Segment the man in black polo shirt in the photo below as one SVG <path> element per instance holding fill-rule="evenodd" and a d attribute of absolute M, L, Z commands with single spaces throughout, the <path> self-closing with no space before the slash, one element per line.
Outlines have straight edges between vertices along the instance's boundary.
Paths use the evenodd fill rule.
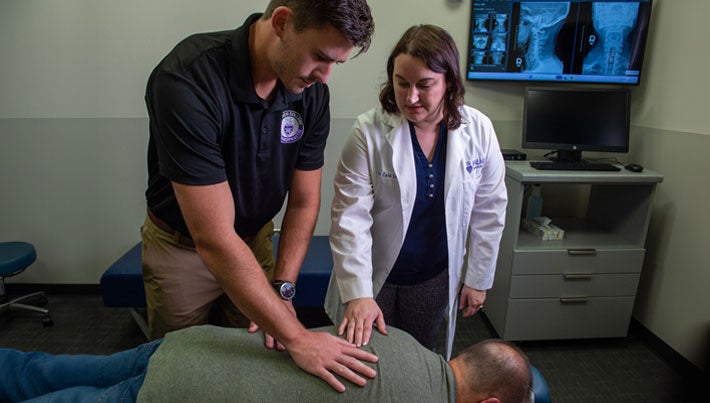
<path fill-rule="evenodd" d="M 365 52 L 375 27 L 366 0 L 317 1 L 313 0 L 272 0 L 263 14 L 252 15 L 235 31 L 197 34 L 184 39 L 158 65 L 149 78 L 145 98 L 151 123 L 148 152 L 149 183 L 146 193 L 148 212 L 142 229 L 144 277 L 151 339 L 159 338 L 169 331 L 207 322 L 212 313 L 222 325 L 246 326 L 251 318 L 251 331 L 259 326 L 265 331 L 267 348 L 286 348 L 301 368 L 324 379 L 339 391 L 345 389 L 334 373 L 361 385 L 365 382 L 356 372 L 372 378 L 376 373 L 359 360 L 373 361 L 377 359 L 328 334 L 308 332 L 297 320 L 290 299 L 295 291 L 295 281 L 313 232 L 320 204 L 320 186 L 324 147 L 329 129 L 329 91 L 325 84 L 334 64 L 345 62 L 355 47 Z M 281 208 L 288 192 L 288 202 L 282 226 L 278 258 L 274 263 L 271 242 L 273 218 Z"/>

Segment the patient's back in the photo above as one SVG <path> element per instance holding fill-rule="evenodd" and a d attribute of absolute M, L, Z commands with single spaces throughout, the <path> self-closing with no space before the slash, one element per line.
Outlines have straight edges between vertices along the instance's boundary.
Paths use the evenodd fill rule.
<path fill-rule="evenodd" d="M 249 333 L 244 329 L 223 328 L 211 326 L 197 326 L 168 334 L 160 347 L 151 358 L 146 377 L 138 397 L 139 401 L 151 402 L 196 401 L 275 401 L 280 400 L 310 402 L 365 401 L 383 401 L 438 402 L 455 401 L 455 381 L 453 373 L 443 358 L 419 345 L 411 336 L 395 328 L 388 327 L 389 335 L 384 336 L 374 331 L 369 345 L 362 348 L 377 355 L 379 359 L 377 364 L 366 363 L 379 373 L 374 380 L 369 380 L 363 389 L 341 378 L 347 389 L 345 393 L 339 393 L 322 380 L 301 370 L 287 353 L 265 349 L 261 332 Z M 313 330 L 334 333 L 333 326 Z"/>

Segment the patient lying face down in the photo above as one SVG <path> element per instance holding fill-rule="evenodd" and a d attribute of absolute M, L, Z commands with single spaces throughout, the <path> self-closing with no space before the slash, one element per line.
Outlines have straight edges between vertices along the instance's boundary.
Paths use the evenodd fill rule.
<path fill-rule="evenodd" d="M 469 348 L 447 363 L 441 356 L 419 345 L 414 338 L 397 329 L 391 329 L 386 336 L 375 332 L 369 344 L 363 348 L 377 355 L 380 361 L 371 365 L 379 374 L 364 387 L 349 384 L 345 393 L 338 393 L 320 379 L 301 370 L 286 353 L 265 349 L 261 337 L 243 329 L 197 326 L 169 333 L 164 339 L 144 344 L 134 349 L 108 356 L 51 355 L 37 352 L 25 353 L 16 350 L 0 349 L 0 359 L 8 376 L 0 376 L 0 401 L 18 401 L 40 396 L 69 401 L 99 399 L 154 402 L 193 401 L 275 401 L 279 400 L 315 402 L 358 401 L 505 402 L 528 402 L 531 396 L 532 376 L 528 360 L 517 347 L 497 339 L 486 340 Z M 336 328 L 327 327 L 316 330 L 334 333 Z"/>

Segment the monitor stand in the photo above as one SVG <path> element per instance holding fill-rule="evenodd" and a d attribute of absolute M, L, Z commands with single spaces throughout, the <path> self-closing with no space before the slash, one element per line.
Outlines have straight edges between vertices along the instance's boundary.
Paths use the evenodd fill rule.
<path fill-rule="evenodd" d="M 555 161 L 562 162 L 571 161 L 582 161 L 581 157 L 582 151 L 578 150 L 556 150 L 557 156 L 551 160 Z"/>

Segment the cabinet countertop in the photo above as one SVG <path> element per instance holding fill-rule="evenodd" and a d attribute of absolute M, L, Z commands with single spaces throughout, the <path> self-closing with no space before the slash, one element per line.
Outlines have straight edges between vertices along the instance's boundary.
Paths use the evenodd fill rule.
<path fill-rule="evenodd" d="M 663 181 L 663 175 L 646 169 L 639 173 L 626 170 L 619 165 L 622 169 L 619 171 L 571 171 L 549 170 L 539 170 L 531 167 L 528 161 L 509 161 L 506 161 L 506 175 L 519 182 L 562 183 L 572 182 L 577 183 L 603 183 L 607 184 L 616 183 L 659 183 Z"/>

